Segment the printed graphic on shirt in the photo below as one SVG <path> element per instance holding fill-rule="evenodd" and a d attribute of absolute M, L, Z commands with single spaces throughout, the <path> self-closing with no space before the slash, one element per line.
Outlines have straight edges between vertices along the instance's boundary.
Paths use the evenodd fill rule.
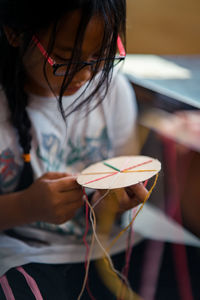
<path fill-rule="evenodd" d="M 83 210 L 83 208 L 81 208 L 76 214 L 74 218 L 71 220 L 65 223 L 60 225 L 56 225 L 48 223 L 42 222 L 38 222 L 33 225 L 36 226 L 36 227 L 44 230 L 58 233 L 62 235 L 67 235 L 72 237 L 70 238 L 73 238 L 77 240 L 82 240 L 83 237 L 85 233 L 85 218 Z M 88 239 L 90 238 L 92 231 L 91 227 L 90 229 L 89 227 L 88 234 Z"/>
<path fill-rule="evenodd" d="M 38 146 L 37 151 L 37 155 L 44 163 L 46 171 L 58 171 L 60 167 L 64 160 L 64 149 L 61 148 L 61 144 L 60 140 L 54 135 L 52 134 L 42 134 L 42 141 L 41 145 Z"/>
<path fill-rule="evenodd" d="M 19 175 L 22 167 L 16 163 L 14 157 L 15 159 L 14 153 L 8 148 L 6 149 L 0 153 L 0 191 L 5 193 L 13 190 L 16 186 L 19 179 Z"/>
<path fill-rule="evenodd" d="M 107 158 L 111 145 L 108 136 L 106 127 L 104 128 L 97 137 L 85 137 L 84 140 L 79 137 L 76 138 L 75 141 L 70 138 L 68 139 L 66 148 L 69 148 L 69 152 L 67 156 L 66 149 L 63 148 L 59 139 L 55 135 L 51 134 L 42 134 L 42 141 L 40 145 L 38 145 L 37 151 L 37 155 L 44 163 L 46 171 L 58 171 L 64 162 L 66 166 L 72 166 L 76 164 L 81 162 L 84 166 L 88 166 L 90 164 Z"/>
<path fill-rule="evenodd" d="M 75 144 L 70 138 L 68 141 L 68 145 L 71 149 L 70 152 L 67 157 L 67 165 L 70 166 L 77 163 L 81 162 L 86 166 L 94 162 L 105 159 L 108 157 L 109 150 L 111 149 L 111 145 L 108 136 L 107 132 L 107 128 L 104 128 L 101 132 L 99 136 L 94 138 L 88 137 L 86 137 L 84 142 L 82 145 L 80 137 L 76 139 Z"/>

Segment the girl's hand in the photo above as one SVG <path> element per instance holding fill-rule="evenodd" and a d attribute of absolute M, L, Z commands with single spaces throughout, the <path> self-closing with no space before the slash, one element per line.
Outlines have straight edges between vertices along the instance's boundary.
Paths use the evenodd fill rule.
<path fill-rule="evenodd" d="M 25 190 L 23 194 L 25 210 L 29 215 L 29 219 L 33 222 L 38 221 L 42 221 L 57 224 L 61 224 L 73 218 L 76 212 L 83 204 L 83 195 L 81 187 L 76 181 L 76 178 L 66 173 L 50 172 L 44 175 L 36 180 L 29 188 Z"/>
<path fill-rule="evenodd" d="M 148 191 L 141 182 L 137 184 L 133 185 L 125 188 L 124 192 L 125 191 L 123 199 L 122 199 L 120 204 L 121 212 L 123 212 L 135 207 L 145 201 L 148 193 Z"/>
<path fill-rule="evenodd" d="M 97 214 L 97 216 L 100 214 L 104 215 L 105 210 L 109 210 L 113 209 L 116 215 L 121 214 L 126 211 L 130 209 L 135 207 L 140 204 L 144 201 L 146 197 L 148 192 L 147 190 L 142 183 L 139 183 L 134 185 L 124 188 L 126 189 L 115 190 L 116 197 L 115 195 L 106 196 L 106 198 L 101 200 L 99 204 L 96 205 L 95 210 Z M 92 201 L 93 205 L 94 204 L 102 197 L 106 194 L 106 190 L 98 190 L 94 195 Z M 112 191 L 108 193 L 112 193 Z"/>

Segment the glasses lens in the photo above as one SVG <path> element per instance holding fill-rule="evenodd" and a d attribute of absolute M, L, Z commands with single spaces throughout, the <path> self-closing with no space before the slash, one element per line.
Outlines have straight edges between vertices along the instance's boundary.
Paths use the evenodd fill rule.
<path fill-rule="evenodd" d="M 65 65 L 59 65 L 54 72 L 54 75 L 59 76 L 64 76 L 65 75 L 67 70 L 68 70 L 68 74 L 72 72 L 69 70 L 68 69 L 68 65 L 67 64 Z"/>
<path fill-rule="evenodd" d="M 117 65 L 125 59 L 122 57 L 116 57 L 114 60 L 113 65 L 116 66 Z"/>
<path fill-rule="evenodd" d="M 54 75 L 59 76 L 65 76 L 66 72 L 67 72 L 68 75 L 74 74 L 79 72 L 82 69 L 89 66 L 89 67 L 93 67 L 92 64 L 85 62 L 80 62 L 76 63 L 72 63 L 70 67 L 70 69 L 68 64 L 58 65 L 55 71 L 54 70 Z"/>
<path fill-rule="evenodd" d="M 104 67 L 104 66 L 107 61 L 111 61 L 111 59 L 104 58 L 106 59 L 102 59 L 94 61 L 88 62 L 84 62 L 76 63 L 71 65 L 70 69 L 68 69 L 69 65 L 68 64 L 58 65 L 57 64 L 57 68 L 54 71 L 54 75 L 57 76 L 65 76 L 65 75 L 68 70 L 68 75 L 77 73 L 78 72 L 84 68 L 88 67 L 90 68 L 92 72 L 97 72 L 101 71 Z M 119 64 L 120 62 L 124 60 L 124 57 L 115 57 L 113 61 L 113 65 L 115 66 Z"/>

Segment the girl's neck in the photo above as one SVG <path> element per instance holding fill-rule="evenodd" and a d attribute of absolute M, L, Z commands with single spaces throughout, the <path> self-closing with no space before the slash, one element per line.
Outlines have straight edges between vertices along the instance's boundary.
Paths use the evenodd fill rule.
<path fill-rule="evenodd" d="M 37 88 L 34 87 L 36 86 L 31 85 L 27 83 L 27 85 L 26 83 L 24 87 L 25 91 L 29 94 L 32 94 L 37 96 L 46 97 L 50 98 L 55 97 L 55 96 L 51 90 L 49 88 L 48 90 L 42 87 L 37 86 Z"/>

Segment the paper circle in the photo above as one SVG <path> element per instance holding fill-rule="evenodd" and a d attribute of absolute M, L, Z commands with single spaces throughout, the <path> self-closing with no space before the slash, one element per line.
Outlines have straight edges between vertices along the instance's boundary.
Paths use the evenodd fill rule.
<path fill-rule="evenodd" d="M 146 156 L 120 156 L 103 161 L 93 164 L 82 171 L 77 178 L 77 182 L 82 186 L 86 188 L 97 189 L 116 189 L 125 187 L 139 183 L 144 181 L 154 176 L 160 171 L 161 167 L 161 163 L 156 159 Z"/>

